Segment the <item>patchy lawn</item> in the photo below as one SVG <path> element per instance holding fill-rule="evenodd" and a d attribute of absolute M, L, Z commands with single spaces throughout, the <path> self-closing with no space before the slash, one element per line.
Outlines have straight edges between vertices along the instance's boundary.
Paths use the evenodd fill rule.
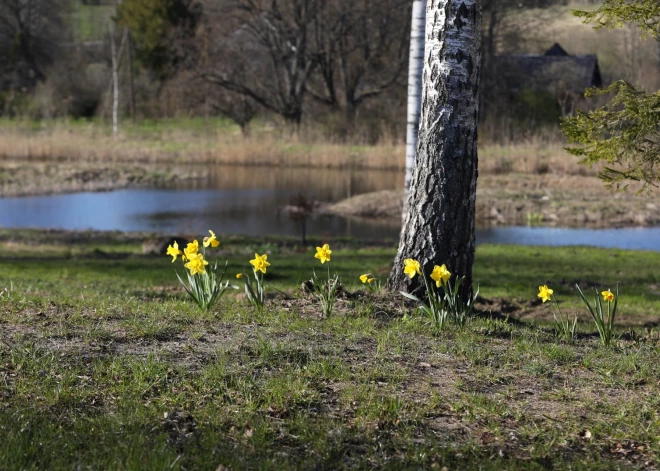
<path fill-rule="evenodd" d="M 396 294 L 367 295 L 359 289 L 357 277 L 366 270 L 385 278 L 395 250 L 346 240 L 333 243 L 332 268 L 342 276 L 348 290 L 331 319 L 320 319 L 318 305 L 297 288 L 317 264 L 312 251 L 296 246 L 293 240 L 222 238 L 221 259 L 228 258 L 231 278 L 256 252 L 270 252 L 267 280 L 272 292 L 265 314 L 255 314 L 238 295 L 227 297 L 210 313 L 199 313 L 177 286 L 170 258 L 142 256 L 140 247 L 144 234 L 0 231 L 0 469 L 335 469 L 339 468 L 440 469 L 657 469 L 660 457 L 660 334 L 656 331 L 660 312 L 660 254 L 579 248 L 479 247 L 474 273 L 482 294 L 479 316 L 464 329 L 435 332 Z M 611 288 L 621 280 L 620 338 L 612 348 L 600 347 L 594 328 L 584 316 L 575 344 L 556 342 L 551 329 L 548 306 L 539 305 L 535 294 L 540 283 L 553 287 L 569 312 L 580 308 L 572 286 Z"/>

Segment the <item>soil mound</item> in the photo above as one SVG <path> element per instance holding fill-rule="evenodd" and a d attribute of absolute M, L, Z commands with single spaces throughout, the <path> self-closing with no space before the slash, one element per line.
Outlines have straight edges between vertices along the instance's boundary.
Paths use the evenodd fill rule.
<path fill-rule="evenodd" d="M 481 226 L 506 225 L 527 225 L 600 228 L 615 227 L 639 227 L 660 225 L 660 200 L 657 194 L 636 194 L 634 189 L 626 192 L 616 192 L 606 188 L 598 178 L 589 176 L 509 174 L 505 175 L 484 175 L 479 178 L 476 206 L 476 223 Z M 359 195 L 324 207 L 322 213 L 389 223 L 400 223 L 403 206 L 403 192 L 399 190 L 389 190 Z"/>
<path fill-rule="evenodd" d="M 349 217 L 380 220 L 383 221 L 400 221 L 403 208 L 403 191 L 397 190 L 386 190 L 356 196 L 325 207 L 324 212 L 345 217 Z"/>

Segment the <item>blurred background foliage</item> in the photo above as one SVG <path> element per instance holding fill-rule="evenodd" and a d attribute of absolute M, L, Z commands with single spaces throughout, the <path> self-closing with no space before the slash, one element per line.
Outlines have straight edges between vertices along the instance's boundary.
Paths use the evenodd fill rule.
<path fill-rule="evenodd" d="M 112 37 L 118 51 L 120 92 L 119 108 L 122 119 L 205 118 L 223 117 L 235 122 L 246 135 L 254 121 L 279 129 L 314 129 L 309 134 L 315 139 L 364 144 L 404 141 L 411 0 L 122 0 L 4 0 L 0 6 L 0 115 L 12 119 L 46 120 L 72 118 L 109 121 L 112 107 Z M 577 109 L 589 110 L 605 103 L 605 98 L 583 99 L 583 90 L 563 88 L 557 80 L 540 85 L 513 86 L 502 67 L 502 57 L 542 56 L 557 42 L 572 56 L 596 55 L 603 86 L 621 78 L 643 89 L 660 89 L 660 49 L 655 41 L 645 41 L 633 26 L 610 31 L 595 31 L 572 14 L 572 9 L 594 10 L 603 4 L 597 0 L 483 0 L 484 22 L 481 140 L 505 144 L 522 140 L 561 141 L 560 118 L 573 115 Z"/>

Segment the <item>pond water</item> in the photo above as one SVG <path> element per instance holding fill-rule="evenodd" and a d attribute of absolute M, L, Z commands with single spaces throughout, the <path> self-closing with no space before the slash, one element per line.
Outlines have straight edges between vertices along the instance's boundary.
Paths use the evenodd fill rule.
<path fill-rule="evenodd" d="M 44 197 L 32 197 L 0 199 L 0 227 L 31 227 L 135 231 L 154 231 L 166 233 L 205 233 L 208 228 L 215 232 L 254 235 L 299 235 L 301 230 L 300 222 L 294 221 L 278 210 L 279 206 L 287 204 L 295 192 L 282 192 L 266 189 L 225 190 L 123 190 L 104 193 L 82 193 Z M 339 217 L 315 217 L 307 221 L 307 232 L 311 235 L 347 235 L 362 238 L 375 238 L 396 237 L 398 230 L 391 227 L 368 224 L 356 224 Z"/>
<path fill-rule="evenodd" d="M 308 198 L 324 201 L 335 201 L 357 194 L 401 187 L 402 173 L 385 171 L 356 172 L 306 169 L 222 168 L 211 168 L 208 179 L 165 188 L 120 190 L 111 192 L 12 198 L 0 198 L 0 227 L 154 231 L 166 233 L 204 233 L 210 228 L 216 232 L 255 235 L 300 235 L 300 222 L 292 220 L 280 211 L 281 207 L 290 203 L 292 197 L 300 193 Z M 629 249 L 660 250 L 660 228 L 635 228 L 599 230 L 554 228 L 496 227 L 477 230 L 477 243 L 489 243 L 531 245 L 586 245 Z M 307 230 L 309 235 L 346 236 L 375 239 L 391 239 L 394 245 L 398 240 L 399 226 L 353 221 L 337 217 L 320 216 L 308 219 Z"/>
<path fill-rule="evenodd" d="M 580 245 L 607 248 L 613 248 L 660 251 L 660 227 L 644 228 L 594 229 L 561 228 L 539 227 L 498 227 L 494 228 L 477 230 L 476 238 L 478 244 L 483 243 L 529 245 L 560 246 Z"/>
<path fill-rule="evenodd" d="M 355 172 L 335 170 L 228 167 L 210 167 L 207 179 L 186 182 L 165 188 L 120 190 L 111 192 L 87 193 L 15 198 L 0 198 L 0 227 L 26 227 L 138 231 L 156 231 L 166 233 L 205 233 L 208 228 L 218 233 L 231 233 L 253 235 L 300 235 L 301 223 L 291 219 L 279 209 L 291 203 L 292 198 L 300 193 L 310 200 L 337 201 L 358 194 L 401 187 L 404 175 L 398 171 L 383 171 Z M 376 224 L 360 224 L 337 217 L 315 217 L 307 221 L 307 232 L 311 235 L 343 235 L 361 238 L 387 238 L 398 239 L 398 228 Z"/>

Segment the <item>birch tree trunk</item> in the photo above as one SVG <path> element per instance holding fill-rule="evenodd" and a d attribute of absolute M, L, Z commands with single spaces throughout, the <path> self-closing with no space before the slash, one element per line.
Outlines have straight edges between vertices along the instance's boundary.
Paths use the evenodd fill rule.
<path fill-rule="evenodd" d="M 481 56 L 481 13 L 477 0 L 427 0 L 426 42 L 423 81 L 423 93 L 417 154 L 407 201 L 408 208 L 401 234 L 399 248 L 388 283 L 389 289 L 413 292 L 422 285 L 419 276 L 411 280 L 403 274 L 403 259 L 411 258 L 420 262 L 427 277 L 434 265 L 446 264 L 453 277 L 466 276 L 463 295 L 471 292 L 472 274 L 475 246 L 475 205 L 477 174 L 477 128 L 479 109 L 479 87 Z"/>
<path fill-rule="evenodd" d="M 136 118 L 135 92 L 134 89 L 133 54 L 132 56 L 132 44 L 130 32 L 126 27 L 125 30 L 125 35 L 127 48 L 128 58 L 128 83 L 129 105 L 129 109 L 131 118 L 134 122 Z"/>
<path fill-rule="evenodd" d="M 113 125 L 113 136 L 118 136 L 118 119 L 119 97 L 118 61 L 117 52 L 115 43 L 114 28 L 111 31 L 111 51 L 112 73 L 113 95 L 112 121 Z"/>
<path fill-rule="evenodd" d="M 410 39 L 407 116 L 406 156 L 405 191 L 406 195 L 410 187 L 416 152 L 421 108 L 422 92 L 422 75 L 423 77 L 426 13 L 426 0 L 414 0 L 412 10 L 412 21 Z"/>

